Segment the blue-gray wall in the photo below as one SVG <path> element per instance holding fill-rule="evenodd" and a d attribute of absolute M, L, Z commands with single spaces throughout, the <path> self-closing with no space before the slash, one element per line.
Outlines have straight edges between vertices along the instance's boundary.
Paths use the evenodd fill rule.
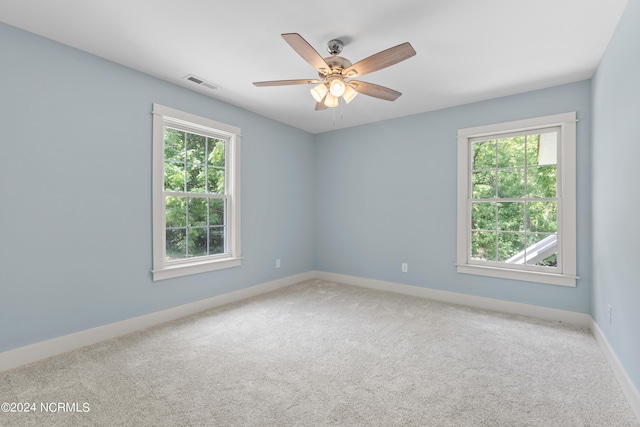
<path fill-rule="evenodd" d="M 640 279 L 637 270 L 640 257 L 640 203 L 638 186 L 640 182 L 640 72 L 640 0 L 629 0 L 626 10 L 614 34 L 593 80 L 593 165 L 592 188 L 593 210 L 593 280 L 594 292 L 592 314 L 638 390 L 640 390 Z M 612 306 L 612 321 L 610 324 L 606 305 Z"/>
<path fill-rule="evenodd" d="M 316 198 L 317 207 L 315 265 L 318 270 L 445 290 L 586 313 L 591 311 L 591 226 L 590 222 L 591 92 L 590 80 L 577 83 L 363 126 L 319 134 L 316 143 Z M 566 112 L 577 111 L 577 193 L 578 273 L 580 277 L 575 288 L 491 278 L 457 273 L 454 264 L 456 260 L 456 223 L 457 129 Z M 401 273 L 401 262 L 409 263 L 409 273 Z"/>
<path fill-rule="evenodd" d="M 314 178 L 313 135 L 51 41 L 0 23 L 0 351 L 6 350 L 198 300 L 313 269 Z M 240 127 L 242 131 L 242 246 L 244 258 L 242 267 L 157 282 L 151 280 L 152 257 L 151 234 L 151 109 L 154 102 Z M 282 269 L 275 270 L 275 258 L 282 258 Z"/>

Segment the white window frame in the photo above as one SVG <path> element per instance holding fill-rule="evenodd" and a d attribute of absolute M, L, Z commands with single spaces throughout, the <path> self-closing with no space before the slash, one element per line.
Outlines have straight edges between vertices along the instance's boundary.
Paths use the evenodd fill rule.
<path fill-rule="evenodd" d="M 457 216 L 457 259 L 456 266 L 459 273 L 469 274 L 566 286 L 576 286 L 576 212 L 576 112 L 566 113 L 463 129 L 458 129 Z M 559 126 L 558 165 L 558 271 L 553 273 L 521 268 L 517 265 L 505 267 L 503 263 L 495 267 L 490 265 L 474 263 L 470 260 L 471 235 L 470 231 L 471 221 L 471 176 L 472 160 L 471 143 L 475 138 L 529 131 Z"/>
<path fill-rule="evenodd" d="M 153 230 L 153 266 L 152 273 L 154 281 L 240 266 L 241 262 L 240 207 L 240 128 L 153 103 L 153 157 L 152 178 Z M 195 132 L 217 138 L 226 140 L 225 159 L 226 174 L 225 178 L 227 206 L 226 224 L 227 228 L 226 253 L 175 261 L 166 261 L 166 220 L 164 182 L 164 143 L 165 125 L 189 132 Z"/>

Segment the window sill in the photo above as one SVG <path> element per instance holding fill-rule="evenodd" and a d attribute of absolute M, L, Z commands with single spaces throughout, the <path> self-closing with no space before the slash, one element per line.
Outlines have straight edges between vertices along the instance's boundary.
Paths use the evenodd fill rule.
<path fill-rule="evenodd" d="M 153 281 L 168 279 L 178 277 L 229 268 L 237 267 L 241 266 L 242 258 L 223 258 L 225 259 L 209 260 L 184 264 L 170 265 L 156 270 L 152 270 Z"/>
<path fill-rule="evenodd" d="M 507 279 L 533 282 L 571 287 L 576 287 L 576 280 L 580 277 L 566 275 L 533 271 L 516 270 L 486 266 L 473 265 L 467 264 L 457 264 L 457 272 L 459 273 L 486 276 Z"/>

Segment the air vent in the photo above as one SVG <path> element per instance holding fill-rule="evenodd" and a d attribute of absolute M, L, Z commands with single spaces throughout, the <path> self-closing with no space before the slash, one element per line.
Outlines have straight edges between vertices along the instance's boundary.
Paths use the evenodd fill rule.
<path fill-rule="evenodd" d="M 212 83 L 193 75 L 188 75 L 183 78 L 198 85 L 203 86 L 209 89 L 213 90 L 217 90 L 219 87 Z"/>

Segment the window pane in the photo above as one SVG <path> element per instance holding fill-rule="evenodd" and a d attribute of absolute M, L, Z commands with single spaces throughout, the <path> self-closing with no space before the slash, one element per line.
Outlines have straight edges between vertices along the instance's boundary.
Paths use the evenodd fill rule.
<path fill-rule="evenodd" d="M 527 226 L 529 232 L 538 232 L 557 233 L 557 202 L 527 202 Z"/>
<path fill-rule="evenodd" d="M 213 226 L 214 225 L 225 225 L 225 199 L 209 199 L 210 211 L 210 217 L 209 224 Z"/>
<path fill-rule="evenodd" d="M 166 162 L 164 164 L 164 191 L 184 191 L 185 177 L 184 163 Z"/>
<path fill-rule="evenodd" d="M 524 233 L 498 233 L 498 261 L 512 263 L 517 262 L 517 259 L 522 257 L 520 253 L 524 251 L 525 235 Z"/>
<path fill-rule="evenodd" d="M 225 170 L 220 168 L 214 167 L 208 167 L 208 177 L 207 188 L 209 193 L 221 194 L 225 194 Z"/>
<path fill-rule="evenodd" d="M 186 229 L 182 228 L 183 229 L 166 229 L 166 260 L 184 259 L 186 256 Z"/>
<path fill-rule="evenodd" d="M 213 138 L 208 138 L 209 149 L 208 160 L 208 164 L 212 166 L 225 167 L 225 141 Z"/>
<path fill-rule="evenodd" d="M 188 228 L 188 237 L 189 247 L 188 256 L 191 257 L 203 256 L 207 255 L 207 228 L 205 227 L 203 228 Z"/>
<path fill-rule="evenodd" d="M 496 198 L 495 179 L 495 171 L 488 171 L 473 172 L 472 181 L 473 188 L 472 191 L 472 198 L 476 199 L 491 198 Z"/>
<path fill-rule="evenodd" d="M 472 232 L 471 259 L 476 260 L 495 261 L 496 257 L 496 233 L 488 232 Z"/>
<path fill-rule="evenodd" d="M 189 198 L 188 213 L 188 226 L 194 226 L 207 225 L 208 207 L 208 200 L 204 198 Z"/>
<path fill-rule="evenodd" d="M 472 208 L 472 216 L 471 220 L 472 222 L 471 226 L 473 230 L 496 230 L 496 202 L 483 202 L 481 203 L 473 203 Z"/>
<path fill-rule="evenodd" d="M 557 196 L 557 166 L 542 166 L 540 167 L 531 167 L 527 168 L 527 189 L 528 197 L 538 197 L 551 198 Z"/>
<path fill-rule="evenodd" d="M 520 198 L 524 196 L 524 169 L 507 169 L 498 171 L 498 198 Z"/>
<path fill-rule="evenodd" d="M 204 164 L 206 157 L 206 137 L 200 135 L 192 134 L 187 134 L 187 162 L 191 164 Z"/>
<path fill-rule="evenodd" d="M 209 230 L 209 254 L 211 255 L 220 254 L 225 252 L 225 227 L 211 227 Z"/>
<path fill-rule="evenodd" d="M 525 165 L 524 157 L 525 151 L 525 140 L 524 136 L 516 136 L 518 137 L 503 138 L 498 140 L 497 147 L 498 157 L 498 167 L 502 168 L 505 167 L 516 167 Z"/>
<path fill-rule="evenodd" d="M 526 164 L 530 166 L 539 165 L 538 156 L 540 134 L 535 134 L 533 135 L 528 135 L 526 138 Z"/>
<path fill-rule="evenodd" d="M 502 202 L 497 204 L 498 208 L 498 230 L 505 231 L 524 231 L 525 221 L 525 202 Z"/>
<path fill-rule="evenodd" d="M 529 265 L 539 265 L 544 266 L 557 267 L 557 234 L 530 234 L 527 236 L 526 263 Z"/>
<path fill-rule="evenodd" d="M 182 227 L 186 226 L 187 212 L 187 198 L 181 197 L 167 196 L 165 200 L 166 200 L 166 227 Z"/>
<path fill-rule="evenodd" d="M 482 141 L 476 142 L 472 144 L 473 158 L 473 162 L 472 169 L 477 170 L 487 169 L 496 167 L 496 146 L 494 140 L 490 140 L 486 141 Z"/>
<path fill-rule="evenodd" d="M 165 128 L 164 143 L 164 159 L 167 161 L 172 161 L 182 163 L 184 163 L 185 150 L 184 137 L 184 132 L 169 128 Z"/>
<path fill-rule="evenodd" d="M 205 193 L 205 167 L 197 165 L 187 165 L 187 185 L 186 192 Z"/>

